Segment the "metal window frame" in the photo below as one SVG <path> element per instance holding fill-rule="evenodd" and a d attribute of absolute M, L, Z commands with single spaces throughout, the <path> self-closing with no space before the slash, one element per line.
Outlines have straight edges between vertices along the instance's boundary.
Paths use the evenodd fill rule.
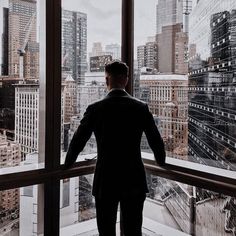
<path fill-rule="evenodd" d="M 85 161 L 75 164 L 74 167 L 68 170 L 63 170 L 63 165 L 60 165 L 60 152 L 61 92 L 61 0 L 45 0 L 46 12 L 46 50 L 45 54 L 46 58 L 45 71 L 46 69 L 45 94 L 45 135 L 42 143 L 46 146 L 41 150 L 45 157 L 45 168 L 36 170 L 0 175 L 0 191 L 8 189 L 21 187 L 38 184 L 41 191 L 41 196 L 44 196 L 41 204 L 44 204 L 44 215 L 39 217 L 44 222 L 43 229 L 44 236 L 59 236 L 60 228 L 59 222 L 60 214 L 60 207 L 59 203 L 60 193 L 60 180 L 64 178 L 69 178 L 94 173 L 95 161 Z M 173 180 L 214 191 L 220 190 L 221 193 L 236 197 L 236 180 L 191 169 L 168 164 L 164 167 L 159 167 L 152 161 L 145 161 L 145 166 L 147 171 L 153 174 L 164 178 Z M 122 60 L 127 63 L 130 69 L 129 74 L 129 81 L 126 90 L 132 94 L 133 88 L 133 58 L 134 36 L 134 0 L 122 0 Z"/>

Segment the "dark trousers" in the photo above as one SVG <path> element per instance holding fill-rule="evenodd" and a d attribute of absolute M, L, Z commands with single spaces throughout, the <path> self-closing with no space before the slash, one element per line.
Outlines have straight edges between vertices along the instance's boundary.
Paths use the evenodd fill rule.
<path fill-rule="evenodd" d="M 142 236 L 142 225 L 143 217 L 142 215 L 144 202 L 147 194 L 129 195 L 126 194 L 120 197 L 116 197 L 108 196 L 101 198 L 95 197 L 96 209 L 97 219 L 97 223 L 99 234 L 99 236 L 116 236 L 116 220 L 119 201 L 120 203 L 120 208 L 122 217 L 123 229 L 125 236 Z"/>

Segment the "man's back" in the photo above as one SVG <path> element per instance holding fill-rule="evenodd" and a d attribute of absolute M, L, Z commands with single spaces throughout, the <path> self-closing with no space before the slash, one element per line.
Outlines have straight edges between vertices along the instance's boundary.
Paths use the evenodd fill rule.
<path fill-rule="evenodd" d="M 156 127 L 152 116 L 148 110 L 147 105 L 129 95 L 123 90 L 113 90 L 103 99 L 89 106 L 81 123 L 80 129 L 88 131 L 82 134 L 86 139 L 83 143 L 85 143 L 93 131 L 97 142 L 97 161 L 94 179 L 93 191 L 93 195 L 100 196 L 110 193 L 116 194 L 134 192 L 140 192 L 144 193 L 148 192 L 144 167 L 141 157 L 140 144 L 143 132 L 145 132 L 153 150 L 156 158 L 159 163 L 164 163 L 165 159 L 164 152 L 164 146 L 162 140 Z M 77 140 L 77 144 L 79 145 L 80 140 Z"/>
<path fill-rule="evenodd" d="M 95 200 L 99 235 L 106 236 L 116 236 L 116 218 L 119 203 L 122 216 L 124 235 L 131 236 L 142 236 L 142 217 L 143 205 L 146 197 L 147 187 L 145 172 L 141 156 L 140 145 L 143 132 L 145 132 L 149 144 L 159 165 L 164 165 L 165 161 L 165 155 L 164 144 L 156 126 L 152 115 L 149 111 L 148 106 L 144 103 L 127 94 L 124 90 L 128 82 L 128 68 L 126 64 L 120 61 L 112 61 L 105 66 L 105 79 L 109 94 L 102 100 L 90 105 L 87 109 L 81 122 L 71 141 L 65 162 L 65 168 L 69 167 L 75 162 L 78 155 L 82 150 L 94 131 L 97 142 L 97 162 L 94 176 L 93 193 Z"/>

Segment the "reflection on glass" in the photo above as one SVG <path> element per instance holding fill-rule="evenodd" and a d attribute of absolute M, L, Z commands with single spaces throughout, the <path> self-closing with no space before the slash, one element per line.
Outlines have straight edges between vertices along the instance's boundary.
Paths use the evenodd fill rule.
<path fill-rule="evenodd" d="M 235 198 L 218 193 L 172 181 L 168 180 L 152 175 L 148 175 L 148 181 L 150 188 L 150 193 L 145 203 L 144 212 L 144 227 L 148 228 L 157 234 L 166 235 L 215 235 L 219 236 L 234 235 L 236 231 L 236 223 L 235 219 L 236 213 L 236 202 Z"/>
<path fill-rule="evenodd" d="M 17 235 L 23 236 L 40 235 L 42 228 L 42 222 L 39 222 L 38 217 L 42 212 L 43 206 L 40 204 L 42 199 L 40 201 L 38 198 L 38 186 L 34 185 L 35 186 L 30 186 L 14 189 L 5 190 L 0 192 L 0 235 L 5 236 L 19 236 Z"/>
<path fill-rule="evenodd" d="M 121 0 L 111 2 L 107 0 L 91 1 L 82 1 L 64 0 L 62 3 L 62 59 L 61 63 L 62 69 L 62 115 L 61 119 L 62 123 L 61 132 L 61 162 L 64 163 L 64 157 L 71 139 L 79 124 L 88 105 L 105 97 L 107 93 L 105 81 L 105 76 L 104 69 L 105 63 L 115 59 L 121 59 L 121 47 L 120 43 L 121 37 L 121 18 Z M 93 134 L 81 154 L 96 154 L 97 150 L 95 137 Z"/>
<path fill-rule="evenodd" d="M 20 171 L 25 168 L 11 168 L 27 162 L 27 164 L 34 164 L 38 163 L 38 159 L 32 162 L 28 156 L 33 153 L 37 153 L 39 148 L 39 83 L 40 79 L 39 68 L 40 43 L 39 30 L 41 20 L 40 17 L 44 15 L 44 8 L 35 0 L 5 0 L 0 2 L 0 31 L 1 37 L 0 42 L 1 46 L 0 55 L 0 129 L 0 168 L 7 167 L 11 171 Z M 36 168 L 28 165 L 28 169 Z M 8 170 L 5 168 L 5 172 Z"/>
<path fill-rule="evenodd" d="M 220 1 L 210 1 L 206 2 L 199 2 L 193 10 L 190 16 L 190 31 L 189 36 L 190 40 L 189 57 L 189 159 L 202 164 L 211 165 L 230 170 L 236 170 L 236 133 L 235 112 L 236 108 L 235 97 L 235 74 L 236 70 L 235 61 L 236 55 L 235 51 L 236 39 L 236 33 L 235 29 L 236 23 L 236 1 L 230 1 L 222 2 Z M 207 9 L 206 13 L 202 16 L 202 9 Z M 195 17 L 198 16 L 198 21 Z"/>
<path fill-rule="evenodd" d="M 236 4 L 235 0 L 223 1 L 190 1 L 160 0 L 157 2 L 152 0 L 147 4 L 140 1 L 135 1 L 135 35 L 134 92 L 135 96 L 148 103 L 150 110 L 154 116 L 157 125 L 165 142 L 168 156 L 230 170 L 236 170 L 236 107 L 235 102 L 236 92 L 235 88 L 236 30 Z M 144 136 L 141 145 L 143 151 L 147 152 L 151 151 Z M 145 35 L 142 29 L 141 25 L 145 25 Z"/>
<path fill-rule="evenodd" d="M 84 175 L 86 176 L 81 176 L 69 179 L 65 179 L 61 181 L 61 192 L 60 215 L 60 235 L 73 235 L 73 233 L 77 235 L 84 233 L 83 235 L 86 235 L 86 233 L 97 232 L 96 220 L 95 205 L 94 199 L 92 195 L 92 189 L 93 175 Z M 92 235 L 91 233 L 87 235 Z"/>

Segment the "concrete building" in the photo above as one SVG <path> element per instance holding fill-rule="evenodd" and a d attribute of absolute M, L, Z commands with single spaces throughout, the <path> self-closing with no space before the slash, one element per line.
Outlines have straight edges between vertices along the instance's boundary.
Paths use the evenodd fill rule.
<path fill-rule="evenodd" d="M 79 222 L 91 219 L 95 217 L 94 201 L 92 198 L 91 190 L 92 178 L 90 174 L 85 176 L 76 177 L 72 178 L 64 179 L 60 181 L 60 226 L 61 230 Z M 20 219 L 19 236 L 35 236 L 40 234 L 40 228 L 43 224 L 42 219 L 39 219 L 39 207 L 42 207 L 42 203 L 43 201 L 42 196 L 40 193 L 41 189 L 38 185 L 24 187 L 20 189 Z M 38 153 L 36 152 L 27 155 L 25 161 L 21 164 L 27 165 L 34 164 L 38 163 Z M 64 163 L 66 153 L 62 151 L 61 156 L 62 162 Z"/>
<path fill-rule="evenodd" d="M 64 113 L 64 123 L 66 123 L 70 122 L 70 119 L 71 117 L 76 115 L 77 113 L 78 106 L 77 103 L 77 86 L 78 86 L 74 79 L 69 74 L 63 83 L 63 87 L 64 103 L 64 109 L 63 107 Z"/>
<path fill-rule="evenodd" d="M 157 33 L 158 55 L 158 71 L 162 73 L 171 73 L 186 74 L 187 72 L 188 45 L 188 37 L 187 33 L 183 33 L 183 27 L 182 23 L 180 24 L 170 25 L 162 27 L 162 32 L 158 34 Z"/>
<path fill-rule="evenodd" d="M 26 154 L 34 152 L 38 150 L 38 143 L 39 121 L 39 86 L 37 83 L 33 84 L 33 83 L 28 84 L 22 83 L 15 85 L 15 142 L 21 144 L 22 160 L 24 160 Z"/>
<path fill-rule="evenodd" d="M 105 71 L 105 67 L 106 63 L 110 62 L 113 59 L 111 55 L 99 55 L 101 56 L 96 56 L 90 57 L 90 72 L 103 72 Z"/>
<path fill-rule="evenodd" d="M 1 71 L 1 75 L 5 76 L 8 75 L 8 60 L 9 42 L 8 44 L 9 36 L 9 9 L 7 8 L 3 8 L 3 31 L 1 36 L 2 40 L 2 53 L 1 57 L 2 57 Z"/>
<path fill-rule="evenodd" d="M 121 60 L 121 46 L 118 44 L 109 44 L 105 46 L 105 50 L 106 54 L 111 55 L 113 60 L 117 59 L 120 60 Z"/>
<path fill-rule="evenodd" d="M 145 89 L 149 91 L 148 98 L 148 102 L 149 108 L 152 114 L 157 116 L 160 120 L 159 129 L 164 140 L 166 144 L 166 148 L 169 153 L 168 156 L 173 156 L 177 158 L 185 159 L 187 154 L 188 126 L 187 118 L 188 114 L 187 110 L 188 104 L 187 93 L 188 83 L 187 76 L 179 75 L 173 75 L 160 74 L 156 75 L 140 75 L 140 87 Z"/>
<path fill-rule="evenodd" d="M 175 48 L 174 52 L 175 56 L 174 71 L 175 74 L 181 74 L 186 75 L 188 72 L 188 34 L 185 32 L 177 32 L 175 36 Z"/>
<path fill-rule="evenodd" d="M 21 153 L 20 146 L 18 143 L 11 141 L 7 140 L 7 137 L 5 133 L 1 134 L 0 135 L 0 168 L 19 166 L 21 161 Z M 11 214 L 18 214 L 19 208 L 19 189 L 8 189 L 10 190 L 0 191 L 0 214 L 3 219 L 3 221 L 10 218 L 11 220 Z M 2 222 L 0 220 L 0 227 L 1 229 L 1 224 Z"/>
<path fill-rule="evenodd" d="M 71 11 L 62 9 L 62 71 L 72 75 L 77 84 L 84 84 L 84 75 L 87 70 L 87 14 L 80 12 Z"/>
<path fill-rule="evenodd" d="M 36 26 L 37 22 L 36 5 L 36 0 L 9 0 L 9 50 L 8 54 L 9 62 L 9 75 L 14 76 L 19 76 L 22 69 L 23 69 L 23 77 L 27 79 L 39 79 L 39 46 L 36 40 Z M 20 68 L 20 59 L 19 50 L 24 51 L 23 56 L 23 68 Z"/>
<path fill-rule="evenodd" d="M 19 78 L 7 76 L 3 76 L 1 77 L 0 78 L 0 129 L 5 130 L 8 137 L 12 139 L 14 138 L 15 116 L 15 89 L 14 84 L 19 83 Z"/>
<path fill-rule="evenodd" d="M 93 45 L 92 50 L 89 55 L 89 57 L 100 56 L 104 54 L 103 47 L 102 48 L 102 43 L 100 42 L 94 42 Z"/>
<path fill-rule="evenodd" d="M 148 67 L 154 69 L 158 69 L 158 46 L 156 41 L 150 41 L 145 44 L 146 45 L 141 45 L 137 47 L 137 55 L 138 67 L 139 71 L 140 71 L 142 67 Z"/>

